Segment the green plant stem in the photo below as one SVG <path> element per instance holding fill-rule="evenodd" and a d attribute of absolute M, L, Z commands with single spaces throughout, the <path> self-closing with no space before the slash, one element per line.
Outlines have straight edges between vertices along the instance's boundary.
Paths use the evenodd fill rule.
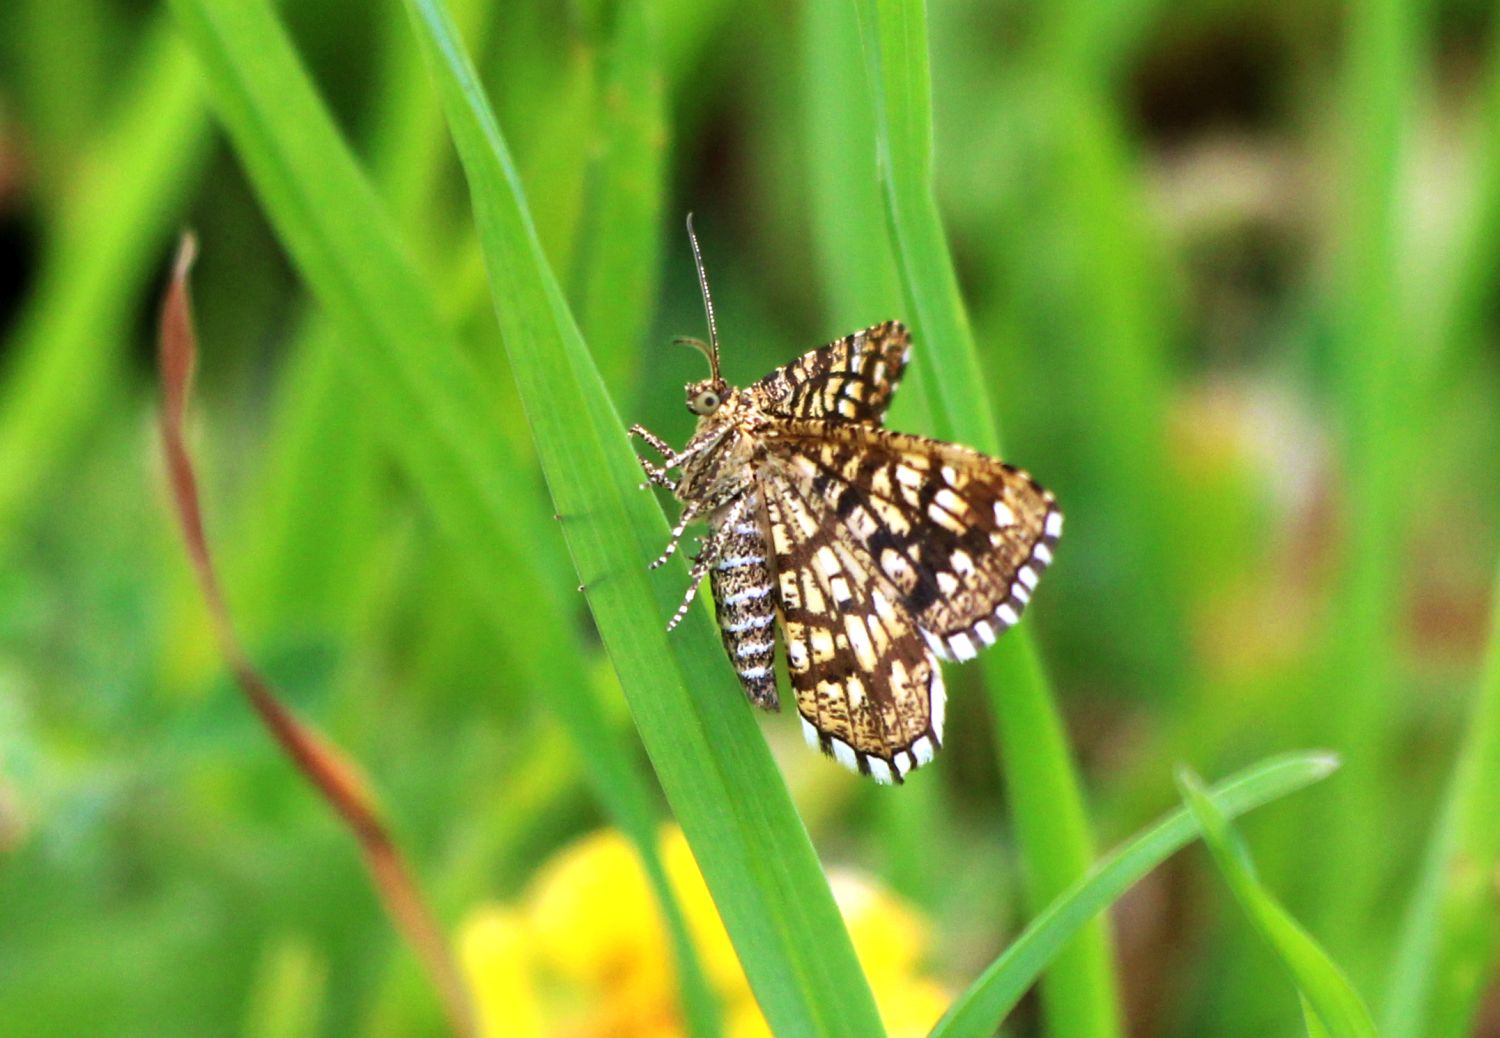
<path fill-rule="evenodd" d="M 1500 576 L 1497 572 L 1492 592 L 1492 617 L 1487 656 L 1474 703 L 1443 802 L 1428 839 L 1421 868 L 1406 911 L 1388 977 L 1381 1033 L 1389 1038 L 1458 1038 L 1469 1033 L 1482 996 L 1494 973 L 1500 949 L 1496 907 L 1500 899 L 1492 880 L 1500 866 L 1500 665 Z M 1476 175 L 1476 196 L 1458 236 L 1451 276 L 1432 323 L 1436 330 L 1426 376 L 1421 382 L 1427 408 L 1436 412 L 1449 398 L 1434 385 L 1437 367 L 1458 368 L 1460 358 L 1471 359 L 1481 341 L 1483 305 L 1493 294 L 1493 261 L 1500 244 L 1500 38 L 1492 40 L 1485 93 L 1477 126 L 1480 136 Z"/>
<path fill-rule="evenodd" d="M 1415 16 L 1405 0 L 1379 0 L 1350 7 L 1344 84 L 1345 164 L 1334 358 L 1341 390 L 1345 533 L 1341 586 L 1333 605 L 1332 655 L 1324 714 L 1338 730 L 1319 732 L 1347 756 L 1347 770 L 1318 827 L 1325 839 L 1317 859 L 1325 863 L 1318 884 L 1319 927 L 1333 951 L 1360 978 L 1374 965 L 1353 957 L 1373 908 L 1385 858 L 1368 850 L 1386 843 L 1379 828 L 1387 815 L 1385 769 L 1392 754 L 1392 728 L 1396 697 L 1398 607 L 1400 602 L 1398 519 L 1407 478 L 1396 466 L 1409 405 L 1407 342 L 1399 276 L 1400 177 L 1415 56 Z"/>
<path fill-rule="evenodd" d="M 811 3 L 801 6 L 802 79 L 806 86 L 802 104 L 806 112 L 804 162 L 811 196 L 810 223 L 818 268 L 825 272 L 828 317 L 832 328 L 860 329 L 888 316 L 901 297 L 902 287 L 889 235 L 878 233 L 886 218 L 875 157 L 877 144 L 874 110 L 860 48 L 859 19 L 851 4 Z M 894 405 L 905 410 L 907 399 L 918 400 L 917 394 L 901 394 Z"/>
<path fill-rule="evenodd" d="M 1497 573 L 1487 659 L 1466 733 L 1404 922 L 1388 983 L 1389 992 L 1381 1033 L 1388 1038 L 1457 1038 L 1469 1034 L 1481 999 L 1492 982 L 1500 952 L 1500 882 L 1500 695 L 1500 577 Z"/>
<path fill-rule="evenodd" d="M 590 170 L 583 221 L 583 247 L 575 259 L 579 326 L 594 352 L 607 385 L 616 395 L 626 390 L 639 366 L 642 344 L 653 309 L 660 250 L 660 223 L 667 142 L 666 101 L 660 53 L 657 3 L 653 0 L 635 0 L 617 6 L 612 32 L 605 45 L 600 96 L 595 127 L 598 155 Z"/>

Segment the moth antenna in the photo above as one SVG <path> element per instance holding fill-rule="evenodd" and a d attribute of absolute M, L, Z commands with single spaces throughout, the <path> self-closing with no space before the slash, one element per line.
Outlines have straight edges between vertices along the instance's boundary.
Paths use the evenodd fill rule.
<path fill-rule="evenodd" d="M 710 338 L 711 351 L 707 351 L 711 366 L 711 374 L 714 380 L 721 381 L 719 362 L 719 348 L 715 315 L 705 268 L 699 244 L 693 224 L 693 215 L 690 211 L 685 218 L 705 309 Z"/>

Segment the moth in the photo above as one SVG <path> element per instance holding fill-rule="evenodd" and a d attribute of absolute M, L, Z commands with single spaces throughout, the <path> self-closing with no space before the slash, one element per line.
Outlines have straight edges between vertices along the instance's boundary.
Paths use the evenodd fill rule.
<path fill-rule="evenodd" d="M 899 321 L 886 321 L 818 348 L 741 389 L 721 377 L 716 321 L 702 256 L 690 214 L 687 224 L 707 320 L 709 341 L 678 339 L 706 354 L 711 375 L 685 386 L 687 408 L 699 417 L 696 432 L 680 452 L 637 424 L 631 430 L 661 455 L 659 464 L 640 457 L 648 483 L 671 491 L 684 507 L 655 569 L 672 557 L 691 522 L 706 521 L 709 531 L 693 561 L 689 587 L 667 630 L 684 618 L 705 575 L 709 577 L 723 644 L 750 702 L 777 711 L 776 632 L 780 630 L 789 679 L 807 741 L 849 768 L 889 784 L 932 760 L 943 740 L 946 698 L 939 660 L 968 661 L 1019 620 L 1058 543 L 1064 519 L 1053 496 L 1022 470 L 963 446 L 887 430 L 883 420 L 910 358 L 910 334 Z"/>

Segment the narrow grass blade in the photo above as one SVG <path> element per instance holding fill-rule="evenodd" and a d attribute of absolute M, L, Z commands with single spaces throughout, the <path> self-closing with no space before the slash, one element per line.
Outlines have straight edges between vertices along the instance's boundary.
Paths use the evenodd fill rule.
<path fill-rule="evenodd" d="M 667 134 L 666 107 L 655 0 L 634 0 L 618 5 L 602 62 L 602 81 L 596 121 L 599 154 L 589 178 L 580 249 L 576 257 L 580 328 L 596 359 L 607 384 L 617 394 L 630 386 L 654 305 Z"/>
<path fill-rule="evenodd" d="M 1389 980 L 1389 997 L 1382 1021 L 1385 1038 L 1459 1038 L 1471 1032 L 1475 1014 L 1494 973 L 1500 949 L 1500 919 L 1496 913 L 1496 878 L 1500 873 L 1500 599 L 1495 598 L 1488 657 L 1464 743 L 1431 837 L 1419 879 L 1406 915 Z M 1496 575 L 1496 594 L 1500 597 L 1500 575 Z"/>
<path fill-rule="evenodd" d="M 1500 921 L 1495 912 L 1494 878 L 1500 868 L 1500 576 L 1498 572 L 1492 590 L 1492 619 L 1487 658 L 1457 760 L 1425 850 L 1420 871 L 1408 905 L 1389 972 L 1380 1030 L 1388 1038 L 1460 1038 L 1469 1033 L 1500 953 Z M 1467 369 L 1485 337 L 1481 326 L 1493 288 L 1494 259 L 1500 242 L 1500 42 L 1498 35 L 1490 46 L 1484 98 L 1477 123 L 1480 135 L 1475 194 L 1456 243 L 1452 276 L 1440 282 L 1440 302 L 1431 322 L 1436 330 L 1422 382 L 1427 409 L 1448 407 L 1448 395 L 1440 390 L 1435 369 L 1446 366 L 1450 375 Z"/>
<path fill-rule="evenodd" d="M 957 999 L 932 1033 L 932 1038 L 989 1038 L 1029 988 L 1053 963 L 1072 937 L 1145 875 L 1198 836 L 1196 825 L 1187 809 L 1179 809 L 1101 859 L 1089 872 L 1043 910 L 999 958 Z M 1245 770 L 1215 786 L 1208 796 L 1224 815 L 1233 818 L 1323 779 L 1338 766 L 1328 754 L 1302 753 L 1273 758 Z"/>
<path fill-rule="evenodd" d="M 173 9 L 205 73 L 214 104 L 283 243 L 340 329 L 341 356 L 386 445 L 461 561 L 471 589 L 494 625 L 528 642 L 528 651 L 516 656 L 516 685 L 534 691 L 556 713 L 574 740 L 591 789 L 617 826 L 634 840 L 674 934 L 688 977 L 700 974 L 656 848 L 657 813 L 647 779 L 618 737 L 595 691 L 574 628 L 571 588 L 559 587 L 553 576 L 565 569 L 557 532 L 531 478 L 494 434 L 493 413 L 475 368 L 464 359 L 430 292 L 406 259 L 383 211 L 300 66 L 285 34 L 264 0 L 174 0 Z"/>
<path fill-rule="evenodd" d="M 831 329 L 866 327 L 889 316 L 902 291 L 889 236 L 876 233 L 886 218 L 876 164 L 875 116 L 863 66 L 857 15 L 851 4 L 811 3 L 802 5 L 800 13 L 801 60 L 804 94 L 807 176 L 811 202 L 809 221 L 819 270 L 823 271 Z M 895 406 L 903 411 L 919 394 L 899 394 Z"/>
<path fill-rule="evenodd" d="M 311 306 L 291 340 L 288 362 L 272 407 L 274 419 L 267 455 L 238 534 L 243 562 L 236 574 L 240 620 L 252 641 L 257 630 L 274 623 L 315 631 L 335 630 L 349 614 L 362 584 L 359 570 L 368 563 L 368 540 L 377 522 L 375 500 L 381 472 L 375 434 L 361 409 L 347 407 L 348 379 L 341 362 L 340 328 L 327 314 Z M 432 211 L 440 207 L 440 175 L 450 157 L 441 113 L 425 89 L 426 69 L 410 44 L 404 11 L 391 6 L 382 23 L 379 88 L 371 107 L 370 179 L 387 203 L 404 239 L 420 247 L 421 259 L 442 256 L 442 267 L 454 269 L 444 288 L 462 283 L 452 243 L 440 244 L 448 227 L 433 228 Z M 464 0 L 454 17 L 472 29 L 488 14 L 476 0 Z"/>
<path fill-rule="evenodd" d="M 0 384 L 0 555 L 10 550 L 29 509 L 48 500 L 42 485 L 67 466 L 90 421 L 107 405 L 123 367 L 131 311 L 145 287 L 158 255 L 165 259 L 178 217 L 209 143 L 207 112 L 194 77 L 191 58 L 164 22 L 145 35 L 146 41 L 120 91 L 118 107 L 96 151 L 59 206 L 58 222 L 32 293 L 3 352 L 5 368 Z"/>
<path fill-rule="evenodd" d="M 805 1035 L 880 1035 L 879 1016 L 826 881 L 769 753 L 726 666 L 706 609 L 696 609 L 669 640 L 663 629 L 686 574 L 680 561 L 666 568 L 669 582 L 649 577 L 644 567 L 668 534 L 658 505 L 637 489 L 640 477 L 627 437 L 540 247 L 510 153 L 464 50 L 439 0 L 408 0 L 416 33 L 429 57 L 467 177 L 502 332 L 553 497 L 591 609 L 659 778 L 702 871 L 761 1008 L 775 1033 Z"/>
<path fill-rule="evenodd" d="M 50 218 L 67 208 L 79 159 L 100 127 L 100 115 L 117 83 L 112 76 L 116 69 L 105 55 L 113 55 L 111 35 L 120 25 L 107 5 L 92 3 L 59 3 L 54 0 L 17 0 L 7 5 L 4 31 L 0 38 L 4 51 L 8 119 L 17 114 L 13 105 L 24 110 L 27 164 L 34 167 L 26 179 Z"/>
<path fill-rule="evenodd" d="M 914 331 L 916 382 L 924 389 L 937 434 L 994 453 L 1000 443 L 934 195 L 928 47 L 925 7 L 897 0 L 861 0 L 857 4 L 874 107 L 879 161 L 887 213 Z M 1086 871 L 1093 853 L 1082 793 L 1061 720 L 1027 631 L 1014 632 L 982 658 L 986 684 L 1006 752 L 1002 760 L 1026 865 L 1029 902 L 1039 909 Z M 1047 1015 L 1055 1034 L 1066 1037 L 1118 1035 L 1120 1030 L 1107 929 L 1102 921 L 1085 928 L 1042 986 Z"/>
<path fill-rule="evenodd" d="M 1324 716 L 1330 727 L 1316 734 L 1345 752 L 1348 774 L 1317 825 L 1321 835 L 1316 896 L 1319 931 L 1358 977 L 1375 967 L 1361 938 L 1385 877 L 1378 870 L 1387 857 L 1366 853 L 1380 842 L 1382 819 L 1388 818 L 1386 767 L 1394 751 L 1396 641 L 1389 634 L 1399 621 L 1402 532 L 1406 475 L 1400 463 L 1411 418 L 1413 368 L 1403 300 L 1401 229 L 1410 101 L 1417 76 L 1419 6 L 1400 0 L 1382 0 L 1349 8 L 1343 88 L 1344 148 L 1332 361 L 1340 397 L 1344 529 L 1339 596 L 1330 608 L 1338 620 L 1332 634 Z"/>
<path fill-rule="evenodd" d="M 1010 384 L 1038 385 L 1052 435 L 1067 441 L 1054 448 L 1055 463 L 1087 497 L 1090 512 L 1073 526 L 1074 550 L 1088 560 L 1090 586 L 1109 596 L 1130 595 L 1153 605 L 1098 618 L 1095 634 L 1122 672 L 1124 690 L 1149 690 L 1155 700 L 1171 702 L 1190 688 L 1193 654 L 1180 651 L 1187 636 L 1183 612 L 1196 590 L 1188 570 L 1193 545 L 1214 540 L 1219 531 L 1204 528 L 1215 515 L 1188 502 L 1168 451 L 1171 403 L 1167 352 L 1181 330 L 1174 325 L 1173 293 L 1138 158 L 1112 96 L 1092 82 L 1097 70 L 1080 70 L 1072 50 L 1097 34 L 1075 27 L 1064 35 L 1081 39 L 1065 44 L 1046 31 L 1022 67 L 1033 69 L 1014 90 L 1019 126 L 1013 146 L 1029 190 L 1012 202 L 1014 226 L 995 236 L 1005 264 L 1007 318 L 1016 321 L 1023 344 L 1007 348 L 1020 371 L 1007 372 Z M 1086 11 L 1113 5 L 1048 5 L 1048 13 L 1060 21 L 1087 20 Z M 1069 619 L 1088 623 L 1093 617 L 1075 612 Z"/>
<path fill-rule="evenodd" d="M 1305 996 L 1299 993 L 1299 1002 L 1305 1027 L 1309 1038 L 1329 1038 L 1329 1032 L 1316 1012 Z"/>
<path fill-rule="evenodd" d="M 289 761 L 297 768 L 345 825 L 360 847 L 367 870 L 395 927 L 425 965 L 456 1036 L 475 1035 L 475 1023 L 468 993 L 442 932 L 421 894 L 410 866 L 385 825 L 374 792 L 361 770 L 314 728 L 293 716 L 250 660 L 236 634 L 220 584 L 205 529 L 195 473 L 184 430 L 197 349 L 187 280 L 195 249 L 192 238 L 183 239 L 160 318 L 160 372 L 164 398 L 161 431 L 171 493 L 187 550 L 212 618 L 219 644 L 248 703 Z"/>
<path fill-rule="evenodd" d="M 246 1009 L 239 1033 L 246 1038 L 313 1038 L 320 1033 L 319 1023 L 328 988 L 328 964 L 306 943 L 284 939 L 270 942 L 263 952 L 257 972 L 246 997 Z"/>
<path fill-rule="evenodd" d="M 1182 768 L 1178 775 L 1179 788 L 1196 824 L 1228 886 L 1262 936 L 1292 974 L 1300 994 L 1333 1038 L 1375 1038 L 1376 1030 L 1368 1009 L 1343 973 L 1316 941 L 1295 921 L 1258 880 L 1248 853 L 1223 812 L 1213 801 L 1199 779 L 1190 769 Z"/>

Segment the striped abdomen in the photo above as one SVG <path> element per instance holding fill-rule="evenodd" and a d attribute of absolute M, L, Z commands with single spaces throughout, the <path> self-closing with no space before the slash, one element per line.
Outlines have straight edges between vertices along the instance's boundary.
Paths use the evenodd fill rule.
<path fill-rule="evenodd" d="M 776 609 L 766 542 L 758 522 L 760 511 L 757 502 L 751 502 L 747 517 L 739 521 L 728 537 L 711 570 L 711 587 L 724 646 L 750 701 L 768 709 L 779 709 L 774 663 L 774 628 Z"/>

